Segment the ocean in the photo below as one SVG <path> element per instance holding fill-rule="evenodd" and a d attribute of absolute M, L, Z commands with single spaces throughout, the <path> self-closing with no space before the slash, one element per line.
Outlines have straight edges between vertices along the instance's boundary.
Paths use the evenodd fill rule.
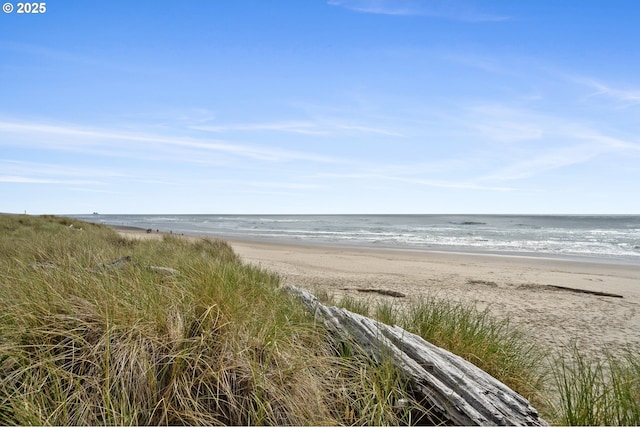
<path fill-rule="evenodd" d="M 83 220 L 110 225 L 135 227 L 170 232 L 232 239 L 317 245 L 489 253 L 494 254 L 532 256 L 549 256 L 557 258 L 576 258 L 587 260 L 640 264 L 640 215 L 102 215 L 72 215 Z"/>

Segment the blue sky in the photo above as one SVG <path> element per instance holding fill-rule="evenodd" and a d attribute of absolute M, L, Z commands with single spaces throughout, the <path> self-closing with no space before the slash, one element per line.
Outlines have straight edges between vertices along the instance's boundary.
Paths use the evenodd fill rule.
<path fill-rule="evenodd" d="M 321 0 L 97 1 L 47 1 L 44 15 L 0 14 L 0 212 L 73 214 L 78 213 L 497 213 L 640 213 L 640 1 L 569 1 Z"/>

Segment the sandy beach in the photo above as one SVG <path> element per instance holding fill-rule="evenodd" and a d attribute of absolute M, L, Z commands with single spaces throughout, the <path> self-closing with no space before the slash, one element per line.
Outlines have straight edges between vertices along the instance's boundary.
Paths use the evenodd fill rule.
<path fill-rule="evenodd" d="M 373 300 L 380 298 L 392 300 L 401 304 L 422 296 L 433 295 L 476 304 L 480 309 L 488 308 L 493 315 L 501 318 L 509 317 L 513 323 L 524 329 L 539 343 L 551 348 L 562 348 L 574 340 L 583 351 L 598 354 L 604 346 L 615 348 L 640 344 L 640 266 L 511 256 L 394 250 L 325 247 L 242 241 L 228 241 L 242 260 L 276 272 L 283 278 L 284 283 L 311 289 L 325 290 L 339 298 L 345 295 Z M 364 289 L 376 289 L 402 293 L 406 297 L 394 297 L 359 291 Z M 157 233 L 148 234 L 129 230 L 119 230 L 123 235 L 147 238 L 160 237 Z M 606 296 L 574 291 L 602 292 L 613 295 Z"/>

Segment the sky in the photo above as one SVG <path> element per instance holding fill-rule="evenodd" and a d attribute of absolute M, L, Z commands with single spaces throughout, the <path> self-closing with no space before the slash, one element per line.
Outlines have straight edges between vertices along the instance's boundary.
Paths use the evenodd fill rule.
<path fill-rule="evenodd" d="M 190 0 L 180 1 L 46 0 L 42 14 L 18 14 L 16 1 L 12 13 L 0 13 L 0 212 L 43 214 L 397 214 L 462 213 L 475 214 L 640 214 L 640 2 L 636 0 L 524 0 L 520 1 L 430 0 Z"/>

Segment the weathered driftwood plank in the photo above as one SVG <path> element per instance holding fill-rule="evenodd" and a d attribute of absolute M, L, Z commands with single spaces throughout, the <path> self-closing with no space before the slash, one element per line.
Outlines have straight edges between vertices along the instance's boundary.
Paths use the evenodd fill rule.
<path fill-rule="evenodd" d="M 320 303 L 315 296 L 304 290 L 294 287 L 288 287 L 288 291 L 300 297 L 303 303 L 318 316 L 322 319 L 329 331 L 339 339 L 350 342 L 379 362 L 388 357 L 392 358 L 393 362 L 409 380 L 417 399 L 423 400 L 433 407 L 434 414 L 445 422 L 460 425 L 547 425 L 528 401 L 499 381 L 469 362 L 412 334 L 397 326 L 389 326 L 355 313 L 335 307 L 328 307 Z"/>

